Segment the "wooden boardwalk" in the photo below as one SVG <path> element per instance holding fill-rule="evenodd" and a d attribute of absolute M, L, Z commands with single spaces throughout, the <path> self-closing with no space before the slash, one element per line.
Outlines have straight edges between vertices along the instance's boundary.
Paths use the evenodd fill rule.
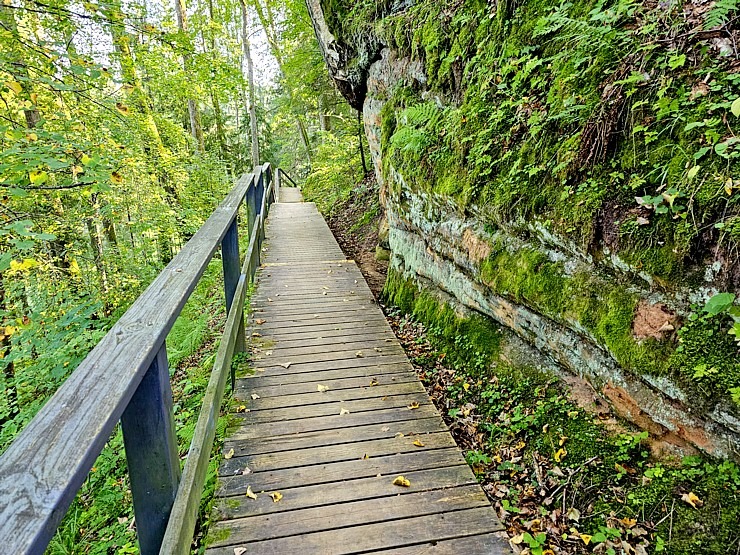
<path fill-rule="evenodd" d="M 282 188 L 280 202 L 273 205 L 268 221 L 267 246 L 249 320 L 255 376 L 237 380 L 236 396 L 240 405 L 232 416 L 242 422 L 225 443 L 216 502 L 218 521 L 211 528 L 208 555 L 250 555 L 296 553 L 311 555 L 363 553 L 412 554 L 510 554 L 499 520 L 417 377 L 354 262 L 347 261 L 315 205 L 302 202 L 299 190 Z M 399 475 L 411 482 L 409 488 L 392 484 Z M 248 489 L 257 499 L 246 496 Z"/>

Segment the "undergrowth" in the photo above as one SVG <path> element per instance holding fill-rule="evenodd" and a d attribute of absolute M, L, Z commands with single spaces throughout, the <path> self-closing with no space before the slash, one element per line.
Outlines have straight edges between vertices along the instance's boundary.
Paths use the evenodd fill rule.
<path fill-rule="evenodd" d="M 425 326 L 430 348 L 413 358 L 434 397 L 441 388 L 445 391 L 439 405 L 444 407 L 452 430 L 507 528 L 513 542 L 533 553 L 664 553 L 674 555 L 736 553 L 740 543 L 736 524 L 740 515 L 740 470 L 734 463 L 695 456 L 661 462 L 650 457 L 648 433 L 631 431 L 624 425 L 605 427 L 612 418 L 599 418 L 572 403 L 560 382 L 541 370 L 510 364 L 501 354 L 501 334 L 496 324 L 482 317 L 464 318 L 396 273 L 390 273 L 384 294 L 386 301 Z"/>

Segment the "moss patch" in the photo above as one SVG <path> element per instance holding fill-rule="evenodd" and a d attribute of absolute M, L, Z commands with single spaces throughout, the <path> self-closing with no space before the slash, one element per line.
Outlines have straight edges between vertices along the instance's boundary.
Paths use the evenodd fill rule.
<path fill-rule="evenodd" d="M 740 469 L 733 463 L 693 457 L 670 463 L 651 460 L 646 447 L 647 432 L 612 434 L 597 420 L 572 403 L 556 380 L 532 368 L 512 366 L 498 356 L 501 341 L 496 326 L 489 322 L 463 318 L 398 273 L 389 273 L 384 298 L 427 326 L 429 340 L 439 352 L 424 350 L 414 358 L 432 391 L 446 390 L 442 405 L 453 432 L 465 443 L 466 457 L 493 500 L 511 535 L 544 533 L 542 547 L 564 553 L 608 552 L 609 547 L 619 552 L 621 541 L 645 548 L 647 553 L 669 553 L 676 555 L 731 553 L 738 545 L 736 522 L 740 515 Z M 691 493 L 700 500 L 695 508 L 685 501 Z M 581 534 L 590 535 L 587 547 Z"/>

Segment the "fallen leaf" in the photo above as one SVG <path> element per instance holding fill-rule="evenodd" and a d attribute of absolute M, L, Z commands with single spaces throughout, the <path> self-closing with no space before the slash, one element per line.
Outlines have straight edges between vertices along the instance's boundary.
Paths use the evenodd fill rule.
<path fill-rule="evenodd" d="M 386 426 L 385 426 L 381 428 L 381 431 L 384 432 L 388 432 L 390 431 L 390 427 Z"/>
<path fill-rule="evenodd" d="M 554 454 L 554 458 L 557 463 L 561 462 L 563 458 L 567 455 L 567 451 L 566 450 L 561 448 Z"/>
<path fill-rule="evenodd" d="M 292 363 L 290 362 L 286 362 L 288 363 L 282 363 L 281 366 L 287 369 L 291 366 Z"/>
<path fill-rule="evenodd" d="M 393 480 L 392 484 L 397 486 L 404 487 L 410 487 L 411 484 L 410 481 L 403 476 L 398 476 Z"/>
<path fill-rule="evenodd" d="M 268 495 L 272 498 L 274 503 L 276 503 L 280 501 L 283 497 L 283 496 L 281 493 L 277 492 L 273 492 Z"/>
<path fill-rule="evenodd" d="M 272 299 L 268 297 L 268 299 L 267 297 L 268 302 L 273 302 L 273 299 Z"/>
<path fill-rule="evenodd" d="M 568 438 L 567 436 L 561 436 L 559 442 L 559 446 L 561 446 L 562 447 L 564 445 Z"/>
<path fill-rule="evenodd" d="M 253 332 L 255 333 L 252 333 L 252 337 L 261 337 L 263 336 L 259 333 L 257 332 Z"/>
<path fill-rule="evenodd" d="M 356 357 L 361 358 L 364 356 L 362 351 L 357 351 L 355 354 Z"/>
<path fill-rule="evenodd" d="M 243 475 L 247 475 L 251 473 L 251 469 L 249 467 L 245 467 L 242 471 L 241 474 Z"/>
<path fill-rule="evenodd" d="M 233 457 L 235 452 L 233 448 L 228 451 L 228 452 L 224 454 L 224 458 L 227 459 L 227 460 L 232 458 Z"/>
<path fill-rule="evenodd" d="M 584 543 L 585 545 L 589 545 L 590 541 L 591 541 L 592 537 L 591 535 L 583 534 L 579 534 L 579 536 Z"/>
<path fill-rule="evenodd" d="M 261 398 L 260 397 L 258 394 L 254 393 L 255 394 L 251 394 L 251 396 L 252 400 L 256 400 Z"/>
<path fill-rule="evenodd" d="M 377 386 L 379 383 L 377 379 L 378 378 L 372 378 L 372 379 L 369 385 L 372 386 Z"/>
<path fill-rule="evenodd" d="M 263 319 L 258 319 L 254 322 L 256 322 L 256 324 L 261 325 L 267 322 Z"/>
<path fill-rule="evenodd" d="M 234 548 L 234 555 L 244 555 L 247 551 L 247 549 L 242 547 L 238 547 L 240 548 Z"/>
<path fill-rule="evenodd" d="M 690 492 L 682 495 L 681 498 L 682 500 L 696 509 L 704 504 L 699 497 L 692 492 Z"/>
<path fill-rule="evenodd" d="M 350 414 L 350 411 L 348 409 L 342 408 L 340 411 L 339 415 L 341 416 L 346 414 Z"/>
<path fill-rule="evenodd" d="M 324 385 L 319 384 L 318 383 L 317 388 L 318 391 L 323 393 L 329 390 L 329 387 Z"/>
<path fill-rule="evenodd" d="M 395 437 L 403 437 L 406 435 L 400 432 L 397 432 L 395 435 Z"/>
<path fill-rule="evenodd" d="M 523 533 L 515 536 L 510 539 L 510 542 L 515 545 L 517 545 L 521 544 L 524 540 L 524 535 Z"/>
<path fill-rule="evenodd" d="M 370 458 L 368 454 L 363 454 L 365 455 L 361 458 L 364 460 L 366 460 Z"/>
<path fill-rule="evenodd" d="M 253 493 L 253 492 L 250 485 L 247 487 L 246 496 L 249 498 L 253 500 L 255 500 L 257 499 L 257 495 Z"/>
<path fill-rule="evenodd" d="M 377 352 L 382 353 L 382 349 L 381 349 L 377 347 L 376 347 L 373 349 Z"/>
<path fill-rule="evenodd" d="M 567 513 L 567 518 L 570 520 L 577 522 L 579 521 L 581 514 L 579 510 L 575 508 L 570 508 Z"/>
<path fill-rule="evenodd" d="M 246 406 L 245 405 L 241 405 L 237 407 L 236 412 L 238 413 L 245 412 L 249 412 Z"/>
<path fill-rule="evenodd" d="M 425 445 L 418 439 L 416 439 L 413 443 L 414 446 L 420 447 L 424 447 Z"/>
<path fill-rule="evenodd" d="M 411 410 L 414 410 L 420 408 L 420 406 L 418 402 L 414 401 L 408 405 L 407 408 Z"/>

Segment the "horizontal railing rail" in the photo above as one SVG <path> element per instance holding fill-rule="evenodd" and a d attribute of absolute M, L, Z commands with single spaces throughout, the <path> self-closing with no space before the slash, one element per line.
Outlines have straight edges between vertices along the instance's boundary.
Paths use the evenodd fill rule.
<path fill-rule="evenodd" d="M 247 289 L 258 267 L 267 213 L 278 189 L 279 172 L 267 164 L 242 177 L 213 214 L 82 362 L 0 457 L 0 543 L 7 554 L 42 554 L 119 420 L 122 427 L 141 554 L 187 552 L 192 536 L 226 380 L 234 352 L 245 350 L 243 311 Z M 165 339 L 219 246 L 222 250 L 227 322 L 182 476 L 176 441 Z M 239 257 L 238 212 L 246 198 L 250 239 L 243 266 Z"/>

